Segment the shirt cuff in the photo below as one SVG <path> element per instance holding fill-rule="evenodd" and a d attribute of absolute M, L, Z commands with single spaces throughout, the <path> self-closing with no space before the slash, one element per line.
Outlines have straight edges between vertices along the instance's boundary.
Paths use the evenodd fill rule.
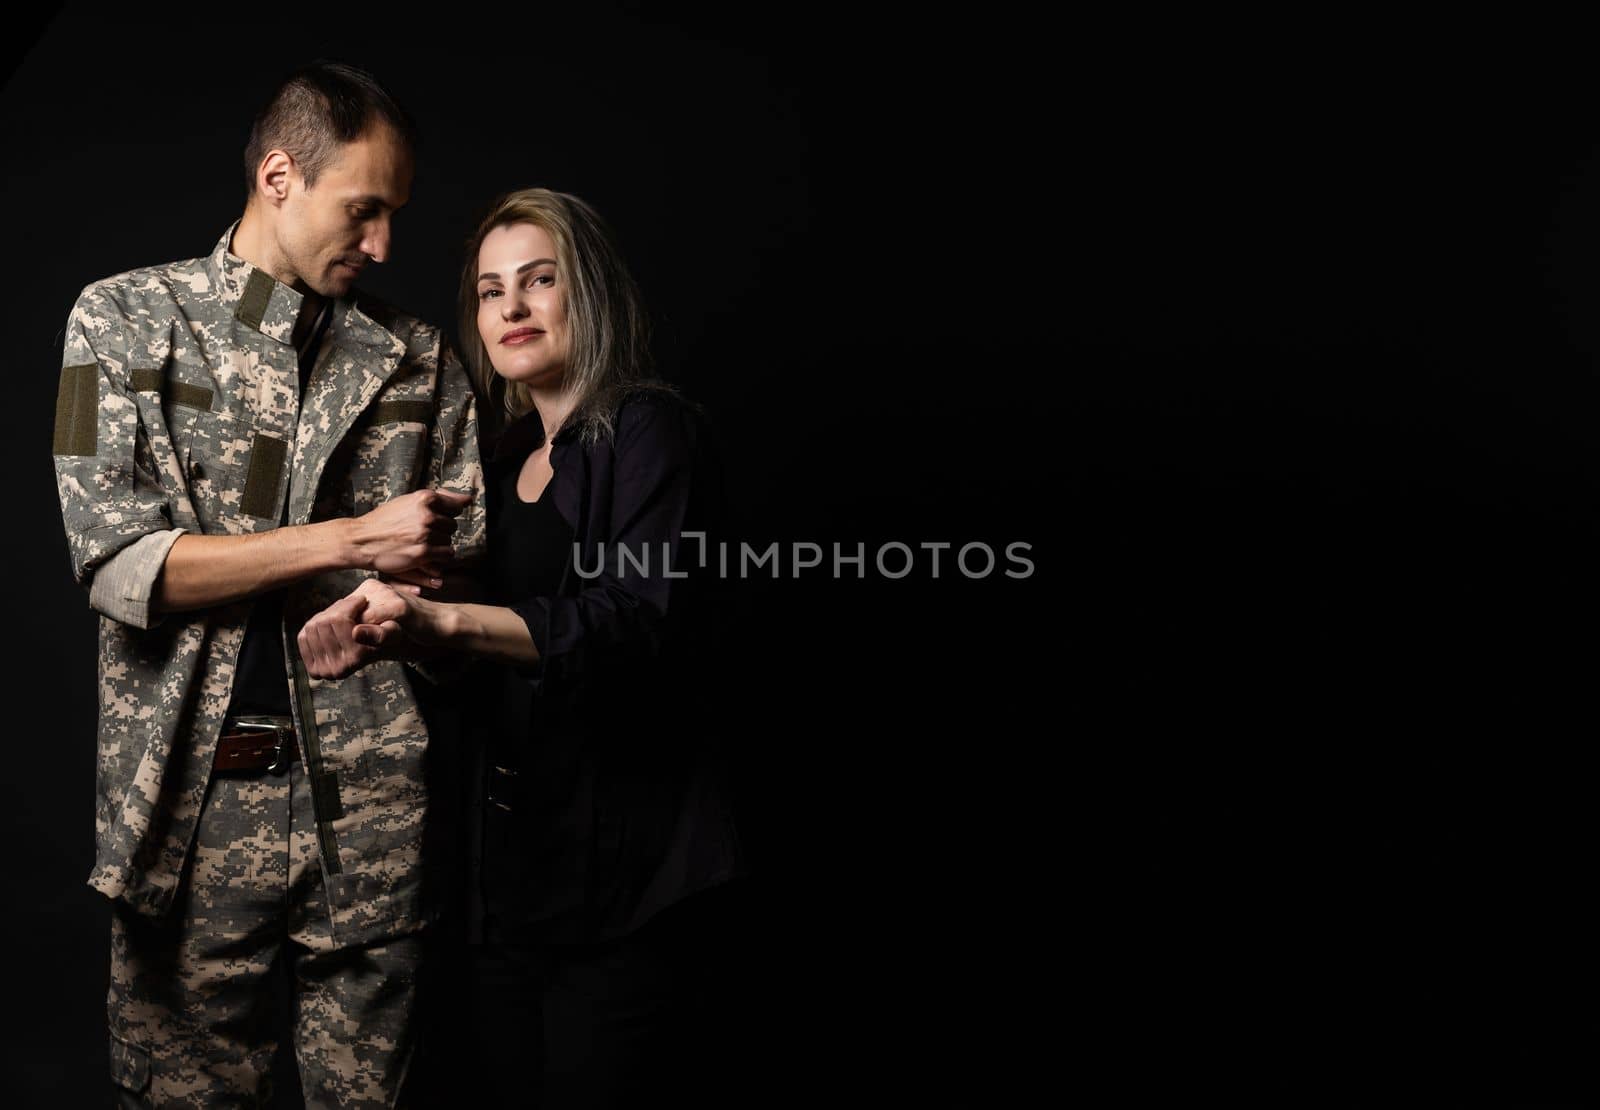
<path fill-rule="evenodd" d="M 114 620 L 146 630 L 161 619 L 159 615 L 152 619 L 150 604 L 154 587 L 172 545 L 185 529 L 176 528 L 147 534 L 120 550 L 96 569 L 90 588 L 90 604 L 93 609 Z"/>
<path fill-rule="evenodd" d="M 550 602 L 549 598 L 534 598 L 509 605 L 508 608 L 522 618 L 528 629 L 537 657 L 531 664 L 513 663 L 507 664 L 517 676 L 532 683 L 536 687 L 542 684 L 546 673 L 547 647 L 549 640 Z"/>

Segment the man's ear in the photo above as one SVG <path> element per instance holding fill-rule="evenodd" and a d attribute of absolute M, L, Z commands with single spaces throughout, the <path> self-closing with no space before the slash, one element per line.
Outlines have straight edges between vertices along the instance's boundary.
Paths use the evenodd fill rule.
<path fill-rule="evenodd" d="M 291 179 L 298 176 L 293 158 L 281 149 L 273 149 L 267 153 L 258 167 L 256 177 L 256 193 L 261 200 L 274 207 L 282 206 L 289 192 Z"/>

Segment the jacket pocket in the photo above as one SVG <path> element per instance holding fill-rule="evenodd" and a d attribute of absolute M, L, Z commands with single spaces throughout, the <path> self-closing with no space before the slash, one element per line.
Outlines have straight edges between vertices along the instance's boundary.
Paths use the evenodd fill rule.
<path fill-rule="evenodd" d="M 342 945 L 357 945 L 382 936 L 395 935 L 423 922 L 421 844 L 409 844 L 380 855 L 364 855 L 345 865 L 342 873 L 327 876 L 327 891 L 335 934 Z"/>
<path fill-rule="evenodd" d="M 144 1049 L 113 1034 L 110 1039 L 112 1080 L 115 1084 L 134 1094 L 142 1094 L 149 1086 L 151 1075 L 150 1054 Z"/>
<path fill-rule="evenodd" d="M 360 514 L 413 490 L 416 486 L 428 425 L 408 410 L 379 405 L 375 416 L 390 419 L 373 419 L 360 433 L 350 465 L 353 512 Z"/>
<path fill-rule="evenodd" d="M 205 533 L 243 534 L 273 528 L 280 518 L 289 444 L 284 439 L 258 431 L 251 423 L 228 415 L 173 404 L 167 411 L 174 449 L 195 512 Z"/>

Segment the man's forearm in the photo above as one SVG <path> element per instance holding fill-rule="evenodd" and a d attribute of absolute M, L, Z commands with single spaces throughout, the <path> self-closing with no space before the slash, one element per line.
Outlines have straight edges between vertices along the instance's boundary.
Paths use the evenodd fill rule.
<path fill-rule="evenodd" d="M 362 565 L 360 553 L 352 534 L 352 520 L 338 519 L 311 524 L 285 527 L 250 535 L 231 536 L 183 534 L 171 545 L 153 594 L 151 607 L 159 611 L 183 611 L 218 605 L 263 593 L 316 574 Z"/>

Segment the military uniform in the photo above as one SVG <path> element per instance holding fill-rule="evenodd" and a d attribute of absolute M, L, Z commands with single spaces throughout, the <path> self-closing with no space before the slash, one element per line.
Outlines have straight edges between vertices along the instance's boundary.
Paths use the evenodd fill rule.
<path fill-rule="evenodd" d="M 369 572 L 348 569 L 299 580 L 282 595 L 284 658 L 302 761 L 283 775 L 214 775 L 212 765 L 252 601 L 152 616 L 149 602 L 166 553 L 182 532 L 236 535 L 358 514 L 423 485 L 473 493 L 452 541 L 463 560 L 482 552 L 484 516 L 474 400 L 466 376 L 436 329 L 358 294 L 336 301 L 303 394 L 292 334 L 304 301 L 300 294 L 230 252 L 235 222 L 208 257 L 122 273 L 84 288 L 68 320 L 52 450 L 73 572 L 100 613 L 96 859 L 89 883 L 115 901 L 111 1009 L 113 1073 L 125 1090 L 156 1102 L 203 1103 L 263 1096 L 271 1033 L 250 1032 L 265 970 L 287 940 L 296 981 L 296 1048 L 308 1101 L 364 1105 L 390 1102 L 403 1065 L 417 930 L 425 924 L 420 853 L 427 800 L 422 769 L 428 739 L 405 664 L 384 660 L 334 682 L 309 677 L 295 650 L 295 634 L 307 618 L 350 593 Z"/>

